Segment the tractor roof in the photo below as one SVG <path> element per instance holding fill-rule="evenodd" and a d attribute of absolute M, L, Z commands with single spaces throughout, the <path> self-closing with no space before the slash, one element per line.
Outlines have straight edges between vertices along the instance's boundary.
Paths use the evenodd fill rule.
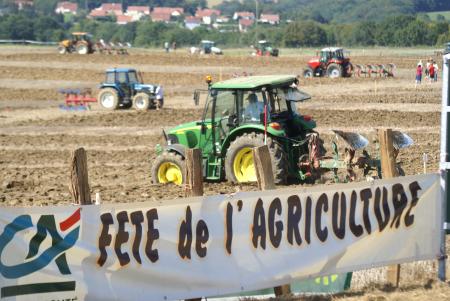
<path fill-rule="evenodd" d="M 320 51 L 327 51 L 334 52 L 339 50 L 343 50 L 343 48 L 335 47 L 326 47 L 328 48 L 324 48 Z"/>
<path fill-rule="evenodd" d="M 234 78 L 216 83 L 212 85 L 212 89 L 254 89 L 259 88 L 265 86 L 277 86 L 285 84 L 289 85 L 296 81 L 296 76 L 292 75 L 265 75 L 261 76 L 254 76 L 242 77 Z"/>
<path fill-rule="evenodd" d="M 109 73 L 114 72 L 133 72 L 133 71 L 135 72 L 136 70 L 132 68 L 110 68 L 112 69 L 108 69 L 105 71 Z"/>
<path fill-rule="evenodd" d="M 91 35 L 89 33 L 85 32 L 73 32 L 72 35 Z"/>

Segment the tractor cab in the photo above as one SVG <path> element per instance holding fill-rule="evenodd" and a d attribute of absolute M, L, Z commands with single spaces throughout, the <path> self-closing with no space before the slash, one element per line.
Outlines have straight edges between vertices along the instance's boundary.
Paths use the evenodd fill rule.
<path fill-rule="evenodd" d="M 72 41 L 76 42 L 81 41 L 91 42 L 92 40 L 92 35 L 86 32 L 73 32 L 71 35 Z"/>
<path fill-rule="evenodd" d="M 215 42 L 214 41 L 206 40 L 202 40 L 201 43 L 200 48 L 200 52 L 203 54 L 212 54 L 219 55 L 223 54 L 221 49 L 215 46 Z"/>
<path fill-rule="evenodd" d="M 285 75 L 277 76 L 254 76 L 235 78 L 211 84 L 209 88 L 202 120 L 180 125 L 168 131 L 166 151 L 172 151 L 184 157 L 184 148 L 200 148 L 202 152 L 205 177 L 210 180 L 219 180 L 224 178 L 224 167 L 230 168 L 229 150 L 237 140 L 242 140 L 249 135 L 256 136 L 252 143 L 265 143 L 263 138 L 276 140 L 280 147 L 286 147 L 285 153 L 291 152 L 293 156 L 298 156 L 307 145 L 298 146 L 294 149 L 288 146 L 294 141 L 304 141 L 308 133 L 316 127 L 316 123 L 311 117 L 302 115 L 297 108 L 297 103 L 310 99 L 310 96 L 297 88 L 298 81 L 295 76 Z M 240 181 L 254 181 L 254 176 L 244 175 Z M 159 171 L 155 171 L 155 177 L 164 178 Z M 295 170 L 296 160 L 292 160 L 292 169 Z M 242 159 L 248 155 L 241 154 Z M 228 171 L 227 175 L 231 176 L 232 172 Z M 247 147 L 245 151 L 252 150 Z"/>
<path fill-rule="evenodd" d="M 215 45 L 215 42 L 207 40 L 202 40 L 201 43 L 201 49 L 203 50 L 204 54 L 210 54 L 211 52 L 212 47 L 216 46 Z"/>
<path fill-rule="evenodd" d="M 342 48 L 325 48 L 320 51 L 320 61 L 326 63 L 330 60 L 339 60 L 341 61 L 345 59 L 344 56 L 344 52 Z"/>

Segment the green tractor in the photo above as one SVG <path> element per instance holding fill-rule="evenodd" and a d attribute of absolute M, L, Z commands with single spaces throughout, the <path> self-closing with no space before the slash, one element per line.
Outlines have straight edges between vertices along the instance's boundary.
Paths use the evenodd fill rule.
<path fill-rule="evenodd" d="M 298 81 L 295 76 L 280 75 L 278 76 L 254 76 L 235 78 L 209 85 L 208 94 L 202 120 L 183 124 L 170 129 L 168 133 L 164 133 L 167 143 L 164 147 L 157 146 L 157 157 L 153 163 L 151 172 L 154 183 L 174 183 L 180 185 L 185 182 L 185 166 L 184 161 L 186 148 L 198 148 L 202 150 L 203 175 L 206 180 L 215 181 L 226 180 L 236 183 L 253 182 L 257 180 L 253 159 L 252 149 L 266 144 L 269 148 L 274 178 L 276 183 L 281 184 L 286 183 L 289 177 L 304 181 L 316 178 L 325 171 L 333 171 L 337 177 L 337 169 L 348 171 L 352 177 L 351 169 L 357 166 L 364 169 L 365 173 L 380 168 L 379 160 L 372 160 L 366 151 L 361 157 L 355 157 L 355 151 L 368 145 L 368 140 L 358 134 L 339 131 L 334 132 L 347 143 L 345 159 L 339 159 L 336 143 L 333 143 L 333 156 L 326 157 L 322 141 L 314 130 L 317 123 L 309 116 L 300 114 L 297 109 L 297 103 L 310 99 L 310 96 L 297 88 Z M 413 141 L 404 133 L 396 147 L 400 148 Z M 198 103 L 199 94 L 197 90 L 193 98 Z"/>

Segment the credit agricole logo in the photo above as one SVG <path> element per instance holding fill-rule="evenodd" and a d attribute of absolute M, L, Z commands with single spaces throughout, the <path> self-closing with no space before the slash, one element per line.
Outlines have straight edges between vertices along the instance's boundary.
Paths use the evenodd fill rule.
<path fill-rule="evenodd" d="M 79 233 L 80 209 L 77 209 L 71 216 L 57 224 L 54 215 L 42 215 L 34 226 L 30 215 L 21 215 L 17 217 L 10 223 L 6 225 L 0 237 L 0 274 L 7 279 L 16 279 L 17 281 L 21 278 L 32 274 L 44 268 L 48 265 L 54 262 L 62 275 L 70 275 L 71 272 L 67 262 L 66 252 L 74 246 L 79 237 Z M 1 298 L 30 294 L 69 291 L 75 291 L 76 281 L 65 281 L 63 282 L 42 282 L 5 286 L 1 288 Z M 14 242 L 15 237 L 21 235 L 21 231 L 36 231 L 29 243 L 28 252 L 22 263 L 14 264 L 8 263 L 8 258 L 7 254 L 3 254 L 8 245 Z M 51 241 L 51 245 L 44 249 L 43 242 L 49 234 Z M 14 248 L 9 247 L 7 252 L 14 252 Z"/>

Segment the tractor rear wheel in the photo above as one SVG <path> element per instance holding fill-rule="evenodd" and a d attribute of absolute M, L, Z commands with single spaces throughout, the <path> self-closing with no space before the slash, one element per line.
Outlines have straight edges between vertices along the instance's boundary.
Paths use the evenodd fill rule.
<path fill-rule="evenodd" d="M 118 109 L 119 105 L 119 98 L 118 93 L 115 89 L 111 88 L 103 88 L 105 89 L 101 89 L 98 95 L 98 100 L 97 100 L 101 107 L 102 108 L 108 110 L 114 110 Z"/>
<path fill-rule="evenodd" d="M 76 45 L 76 52 L 79 54 L 83 54 L 81 55 L 88 54 L 89 51 L 88 46 L 89 45 L 83 44 L 80 44 Z"/>
<path fill-rule="evenodd" d="M 255 133 L 246 133 L 234 140 L 228 149 L 225 160 L 225 171 L 227 180 L 234 183 L 253 182 L 257 181 L 256 172 L 254 165 L 252 150 L 255 147 L 264 146 L 264 135 Z M 276 184 L 283 184 L 287 182 L 288 168 L 287 155 L 277 141 L 270 137 L 267 138 L 267 143 L 271 157 L 274 180 Z"/>
<path fill-rule="evenodd" d="M 332 78 L 336 78 L 344 76 L 343 75 L 343 70 L 342 66 L 338 64 L 332 63 L 327 68 L 327 73 L 328 77 Z"/>
<path fill-rule="evenodd" d="M 314 76 L 314 72 L 312 68 L 310 67 L 306 67 L 303 72 L 304 79 L 305 78 L 312 78 Z"/>
<path fill-rule="evenodd" d="M 151 171 L 152 182 L 156 184 L 160 183 L 165 184 L 172 183 L 177 185 L 181 185 L 186 182 L 184 178 L 185 172 L 185 163 L 183 158 L 179 154 L 172 152 L 164 152 L 156 158 L 152 166 Z"/>
<path fill-rule="evenodd" d="M 133 108 L 139 111 L 145 111 L 149 109 L 150 107 L 150 98 L 148 94 L 142 92 L 138 93 L 133 97 Z"/>

